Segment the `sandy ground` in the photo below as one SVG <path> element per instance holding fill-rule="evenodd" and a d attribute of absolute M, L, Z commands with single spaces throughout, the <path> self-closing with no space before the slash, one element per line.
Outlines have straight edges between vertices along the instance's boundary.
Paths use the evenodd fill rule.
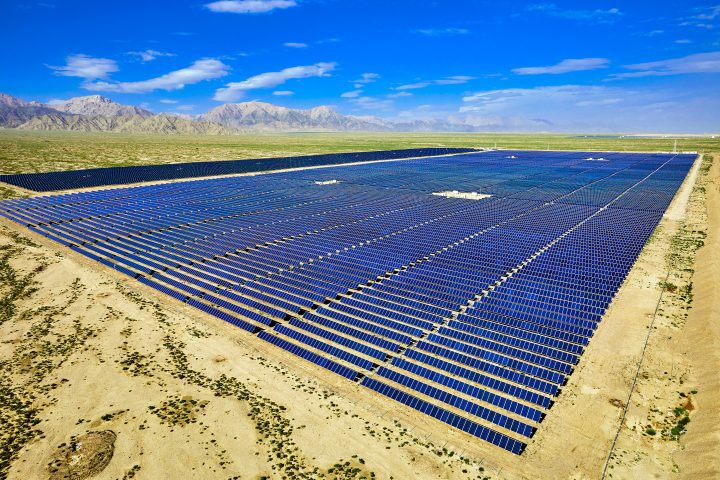
<path fill-rule="evenodd" d="M 137 478 L 371 478 L 599 478 L 618 429 L 654 311 L 658 310 L 637 383 L 608 468 L 608 478 L 668 478 L 678 473 L 689 478 L 717 477 L 717 453 L 718 383 L 718 326 L 710 321 L 717 308 L 717 268 L 719 164 L 706 175 L 699 169 L 698 188 L 681 190 L 670 210 L 687 210 L 687 215 L 665 217 L 604 318 L 579 366 L 522 456 L 517 457 L 452 429 L 271 346 L 210 316 L 176 302 L 7 222 L 0 223 L 0 272 L 3 300 L 0 304 L 0 409 L 2 414 L 0 478 L 51 478 L 51 467 L 61 462 L 82 479 L 82 434 L 113 431 L 112 458 L 94 479 Z M 691 421 L 675 439 L 670 432 L 679 420 L 675 408 L 683 406 Z M 700 236 L 705 242 L 694 267 L 694 248 L 686 248 L 686 241 L 696 245 Z M 687 283 L 695 284 L 693 308 L 688 310 Z M 664 284 L 670 261 L 673 268 L 669 280 L 676 288 Z M 707 217 L 705 198 L 716 209 Z M 708 230 L 707 238 L 696 232 Z"/>
<path fill-rule="evenodd" d="M 710 182 L 706 184 L 707 198 L 708 231 L 704 247 L 699 250 L 696 260 L 693 281 L 696 291 L 692 309 L 688 317 L 685 329 L 687 333 L 680 338 L 677 345 L 678 349 L 691 365 L 704 367 L 690 369 L 690 383 L 699 385 L 699 390 L 694 399 L 698 409 L 693 415 L 692 425 L 682 443 L 684 450 L 676 456 L 683 478 L 720 478 L 720 348 L 720 321 L 720 261 L 717 256 L 720 251 L 720 163 L 716 160 Z"/>

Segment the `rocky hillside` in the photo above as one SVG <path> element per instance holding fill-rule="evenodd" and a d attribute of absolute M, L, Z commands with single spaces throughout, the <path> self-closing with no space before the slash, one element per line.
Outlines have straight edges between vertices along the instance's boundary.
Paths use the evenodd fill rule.
<path fill-rule="evenodd" d="M 388 130 L 388 127 L 368 122 L 356 117 L 344 116 L 328 106 L 322 106 L 307 110 L 292 109 L 261 102 L 244 102 L 246 103 L 226 104 L 217 107 L 198 117 L 199 120 L 217 123 L 229 127 L 247 130 L 292 131 L 315 131 L 320 130 L 335 131 Z"/>
<path fill-rule="evenodd" d="M 55 130 L 61 130 L 87 132 L 140 133 L 169 134 L 202 134 L 213 135 L 237 133 L 237 130 L 231 129 L 215 123 L 207 122 L 195 122 L 172 115 L 163 114 L 146 117 L 135 115 L 107 116 L 69 115 L 60 113 L 52 113 L 32 118 L 18 128 L 25 130 L 38 130 L 42 131 Z"/>
<path fill-rule="evenodd" d="M 333 131 L 399 131 L 406 132 L 429 131 L 455 131 L 459 132 L 496 130 L 501 128 L 486 119 L 457 118 L 416 120 L 404 122 L 393 122 L 370 116 L 343 115 L 328 106 L 320 106 L 310 109 L 294 109 L 261 102 L 228 103 L 218 106 L 201 115 L 173 114 L 157 114 L 135 106 L 121 104 L 99 95 L 78 97 L 50 105 L 27 101 L 5 94 L 0 94 L 0 128 L 16 128 L 28 130 L 61 130 L 91 132 L 151 133 L 170 134 L 211 134 L 216 135 L 260 131 L 272 132 Z"/>
<path fill-rule="evenodd" d="M 72 98 L 62 103 L 55 103 L 50 107 L 60 112 L 78 115 L 99 116 L 109 117 L 120 116 L 132 116 L 149 117 L 154 115 L 152 112 L 138 107 L 125 105 L 120 104 L 100 95 L 92 95 Z"/>
<path fill-rule="evenodd" d="M 36 102 L 27 102 L 9 95 L 0 93 L 0 127 L 11 128 L 16 128 L 35 117 L 47 114 L 54 113 L 54 109 L 50 108 Z"/>

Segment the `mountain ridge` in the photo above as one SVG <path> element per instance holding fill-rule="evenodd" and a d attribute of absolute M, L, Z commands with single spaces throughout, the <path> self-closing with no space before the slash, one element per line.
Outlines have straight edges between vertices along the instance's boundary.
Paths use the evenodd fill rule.
<path fill-rule="evenodd" d="M 201 134 L 224 135 L 255 132 L 300 132 L 304 131 L 323 132 L 393 132 L 445 131 L 466 132 L 495 129 L 491 123 L 472 122 L 457 117 L 445 119 L 420 119 L 409 121 L 395 122 L 372 116 L 343 115 L 330 106 L 323 105 L 308 109 L 295 109 L 257 101 L 222 104 L 198 115 L 167 113 L 155 113 L 139 107 L 121 104 L 101 95 L 82 96 L 44 104 L 37 102 L 30 102 L 0 92 L 0 128 L 15 128 L 25 130 L 48 131 L 59 130 L 92 132 L 183 134 Z"/>
<path fill-rule="evenodd" d="M 47 106 L 61 112 L 79 115 L 100 116 L 106 116 L 110 117 L 117 116 L 134 116 L 149 117 L 155 114 L 147 110 L 135 106 L 125 105 L 115 102 L 106 97 L 99 95 L 90 95 L 92 96 L 74 97 L 59 103 L 54 103 Z"/>

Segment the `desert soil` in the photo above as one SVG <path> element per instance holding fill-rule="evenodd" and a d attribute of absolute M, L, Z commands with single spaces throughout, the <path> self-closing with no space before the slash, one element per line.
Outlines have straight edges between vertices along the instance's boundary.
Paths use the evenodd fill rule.
<path fill-rule="evenodd" d="M 690 175 L 624 284 L 573 375 L 523 455 L 519 458 L 439 423 L 280 350 L 199 311 L 168 298 L 9 222 L 0 222 L 0 468 L 0 477 L 27 479 L 62 478 L 61 471 L 74 478 L 122 479 L 133 478 L 396 478 L 600 478 L 616 434 L 617 440 L 607 467 L 607 478 L 718 478 L 718 336 L 717 313 L 720 164 L 711 167 L 699 166 L 697 178 Z"/>

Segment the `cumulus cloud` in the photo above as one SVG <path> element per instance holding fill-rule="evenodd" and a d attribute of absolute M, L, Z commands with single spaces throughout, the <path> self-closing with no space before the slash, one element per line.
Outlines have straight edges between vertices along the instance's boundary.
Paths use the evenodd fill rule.
<path fill-rule="evenodd" d="M 145 93 L 157 90 L 179 90 L 188 85 L 225 76 L 229 72 L 229 67 L 217 59 L 204 59 L 194 62 L 191 66 L 171 72 L 161 76 L 147 80 L 132 82 L 101 81 L 87 82 L 82 85 L 84 89 L 95 91 L 123 93 Z"/>
<path fill-rule="evenodd" d="M 448 28 L 435 28 L 417 29 L 413 32 L 420 34 L 433 37 L 442 36 L 449 36 L 466 35 L 470 33 L 469 29 L 461 28 L 455 28 L 452 27 Z"/>
<path fill-rule="evenodd" d="M 273 94 L 275 96 L 290 96 L 294 95 L 294 92 L 293 91 L 285 90 L 280 90 L 278 91 L 274 91 Z"/>
<path fill-rule="evenodd" d="M 555 74 L 559 74 L 571 72 L 593 70 L 605 68 L 609 65 L 609 60 L 605 58 L 584 58 L 580 59 L 566 59 L 554 65 L 537 67 L 525 67 L 513 69 L 513 72 L 520 75 Z"/>
<path fill-rule="evenodd" d="M 180 103 L 176 100 L 168 99 L 162 99 L 161 98 L 160 103 L 169 104 L 175 104 Z"/>
<path fill-rule="evenodd" d="M 291 7 L 298 6 L 296 0 L 224 0 L 209 3 L 204 6 L 214 12 L 243 14 L 264 13 L 279 9 L 286 9 Z"/>
<path fill-rule="evenodd" d="M 55 71 L 56 75 L 64 76 L 79 77 L 87 80 L 104 79 L 111 73 L 118 71 L 117 63 L 113 60 L 104 58 L 97 58 L 82 54 L 73 54 L 66 57 L 66 64 L 62 66 L 48 66 Z"/>
<path fill-rule="evenodd" d="M 152 61 L 160 57 L 172 57 L 177 55 L 170 53 L 157 51 L 157 50 L 148 49 L 143 51 L 135 51 L 127 52 L 127 54 L 137 57 L 143 62 L 147 62 Z"/>
<path fill-rule="evenodd" d="M 663 76 L 696 73 L 720 73 L 720 51 L 688 55 L 684 57 L 657 61 L 626 65 L 623 67 L 634 71 L 612 75 L 614 79 L 643 77 L 654 76 Z"/>
<path fill-rule="evenodd" d="M 235 101 L 243 97 L 246 92 L 250 90 L 266 88 L 272 88 L 282 84 L 291 79 L 297 79 L 328 76 L 328 72 L 332 71 L 336 67 L 336 63 L 325 62 L 321 62 L 313 65 L 291 67 L 275 72 L 268 72 L 253 76 L 240 82 L 232 82 L 227 84 L 222 88 L 216 90 L 214 99 L 220 101 Z"/>
<path fill-rule="evenodd" d="M 292 48 L 306 48 L 309 46 L 305 43 L 297 42 L 287 42 L 283 44 L 285 47 Z"/>

